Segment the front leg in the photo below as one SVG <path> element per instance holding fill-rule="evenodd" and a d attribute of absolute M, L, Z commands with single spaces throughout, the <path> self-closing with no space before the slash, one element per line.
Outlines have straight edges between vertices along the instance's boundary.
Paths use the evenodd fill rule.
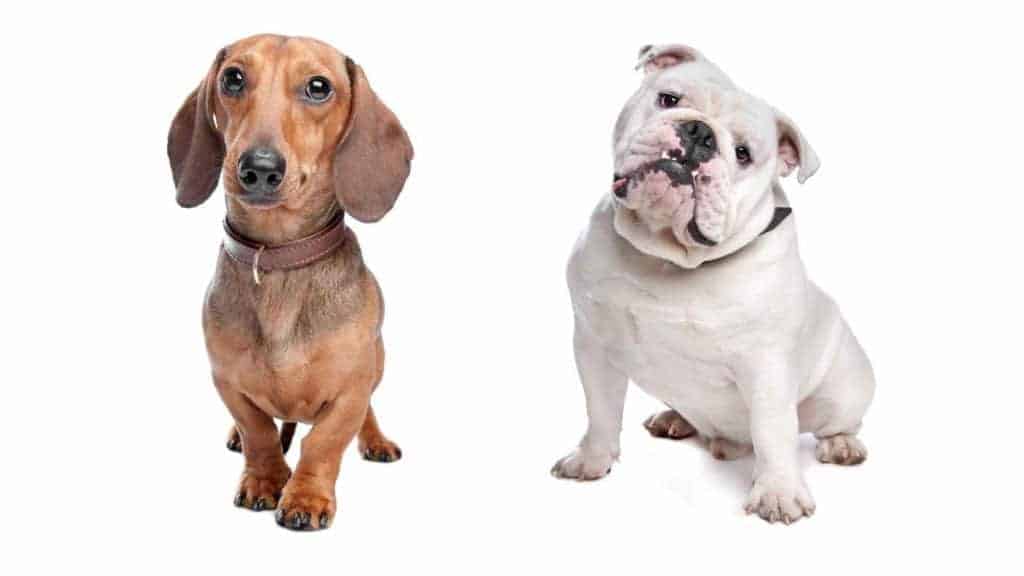
<path fill-rule="evenodd" d="M 235 421 L 245 461 L 245 465 L 234 500 L 236 506 L 258 510 L 271 510 L 275 508 L 291 472 L 285 461 L 276 426 L 272 417 L 261 410 L 248 398 L 222 379 L 215 378 L 215 384 L 219 394 Z"/>
<path fill-rule="evenodd" d="M 285 487 L 276 515 L 277 524 L 295 530 L 326 529 L 333 519 L 337 509 L 335 487 L 340 468 L 342 455 L 364 422 L 369 405 L 370 385 L 347 387 L 343 394 L 322 408 L 318 414 L 311 430 L 302 441 L 300 459 L 294 474 Z"/>
<path fill-rule="evenodd" d="M 753 484 L 745 508 L 747 514 L 756 513 L 763 519 L 770 522 L 780 521 L 789 524 L 814 513 L 815 505 L 803 479 L 798 462 L 799 428 L 797 410 L 797 380 L 782 366 L 770 362 L 741 375 L 740 388 L 749 406 L 751 438 L 755 455 L 755 466 Z"/>
<path fill-rule="evenodd" d="M 582 327 L 577 323 L 574 339 L 576 364 L 585 394 L 588 418 L 588 428 L 577 448 L 555 464 L 551 471 L 554 477 L 589 481 L 600 478 L 609 473 L 613 462 L 619 455 L 619 443 L 625 398 L 628 380 L 626 375 L 616 369 L 609 363 L 603 347 Z"/>

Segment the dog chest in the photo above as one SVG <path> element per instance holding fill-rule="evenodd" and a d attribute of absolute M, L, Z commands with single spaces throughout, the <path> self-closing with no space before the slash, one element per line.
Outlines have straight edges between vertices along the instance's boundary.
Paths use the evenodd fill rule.
<path fill-rule="evenodd" d="M 381 312 L 379 292 L 371 275 L 367 272 L 356 277 L 356 281 L 323 288 L 310 281 L 296 283 L 296 275 L 265 278 L 258 295 L 244 283 L 249 279 L 228 269 L 220 273 L 211 286 L 204 311 L 204 328 L 211 365 L 219 384 L 241 392 L 262 410 L 276 417 L 294 421 L 312 422 L 319 410 L 349 387 L 370 386 L 375 377 Z M 250 298 L 243 297 L 248 289 Z"/>

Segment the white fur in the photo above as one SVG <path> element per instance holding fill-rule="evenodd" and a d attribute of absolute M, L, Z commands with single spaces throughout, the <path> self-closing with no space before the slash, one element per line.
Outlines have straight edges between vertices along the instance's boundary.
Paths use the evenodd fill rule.
<path fill-rule="evenodd" d="M 797 433 L 812 432 L 822 441 L 818 459 L 840 462 L 864 447 L 854 437 L 873 395 L 874 379 L 869 362 L 833 301 L 808 278 L 798 252 L 794 215 L 767 235 L 761 235 L 777 205 L 787 204 L 776 177 L 782 172 L 778 159 L 776 122 L 784 122 L 785 134 L 800 139 L 801 171 L 810 175 L 817 166 L 817 158 L 789 119 L 778 117 L 768 105 L 737 90 L 718 69 L 698 56 L 698 60 L 648 72 L 643 85 L 625 107 L 615 131 L 616 168 L 628 159 L 630 147 L 652 122 L 665 113 L 704 119 L 715 129 L 725 159 L 731 150 L 731 124 L 741 117 L 759 139 L 761 163 L 742 170 L 734 161 L 726 237 L 715 247 L 689 245 L 649 225 L 628 203 L 607 196 L 599 203 L 573 251 L 567 272 L 574 309 L 576 363 L 586 394 L 589 427 L 578 448 L 556 464 L 552 472 L 565 478 L 590 479 L 605 475 L 619 453 L 619 436 L 627 382 L 631 381 L 682 414 L 704 438 L 754 446 L 755 472 L 746 509 L 768 520 L 794 521 L 813 512 L 815 506 L 797 465 Z M 674 83 L 704 92 L 685 110 L 659 111 L 652 105 L 658 90 Z"/>

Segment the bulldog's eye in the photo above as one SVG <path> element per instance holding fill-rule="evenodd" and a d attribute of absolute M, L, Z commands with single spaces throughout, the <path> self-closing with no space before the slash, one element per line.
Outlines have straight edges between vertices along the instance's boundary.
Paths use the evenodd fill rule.
<path fill-rule="evenodd" d="M 680 100 L 679 96 L 671 93 L 667 93 L 663 92 L 658 94 L 658 98 L 657 102 L 659 107 L 664 108 L 674 108 L 678 104 Z"/>
<path fill-rule="evenodd" d="M 315 76 L 310 78 L 306 85 L 305 90 L 306 97 L 313 102 L 323 102 L 330 98 L 333 91 L 331 84 L 327 79 L 321 76 Z"/>
<path fill-rule="evenodd" d="M 233 96 L 238 96 L 243 92 L 246 86 L 246 81 L 244 73 L 238 67 L 230 67 L 224 71 L 221 77 L 221 86 L 222 90 L 226 95 Z"/>
<path fill-rule="evenodd" d="M 737 160 L 740 166 L 745 166 L 751 163 L 752 159 L 749 148 L 744 145 L 740 145 L 735 148 L 735 152 Z"/>

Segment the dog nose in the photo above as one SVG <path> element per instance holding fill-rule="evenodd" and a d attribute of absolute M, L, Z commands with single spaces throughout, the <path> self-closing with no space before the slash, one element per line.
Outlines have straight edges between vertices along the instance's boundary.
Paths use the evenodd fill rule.
<path fill-rule="evenodd" d="M 286 161 L 276 150 L 266 147 L 258 147 L 247 150 L 238 161 L 238 178 L 241 185 L 247 192 L 264 195 L 274 192 L 282 183 L 286 168 Z"/>
<path fill-rule="evenodd" d="M 678 127 L 677 132 L 686 154 L 686 163 L 693 165 L 698 165 L 712 158 L 718 149 L 713 129 L 704 122 L 697 120 L 692 120 L 683 123 Z"/>

